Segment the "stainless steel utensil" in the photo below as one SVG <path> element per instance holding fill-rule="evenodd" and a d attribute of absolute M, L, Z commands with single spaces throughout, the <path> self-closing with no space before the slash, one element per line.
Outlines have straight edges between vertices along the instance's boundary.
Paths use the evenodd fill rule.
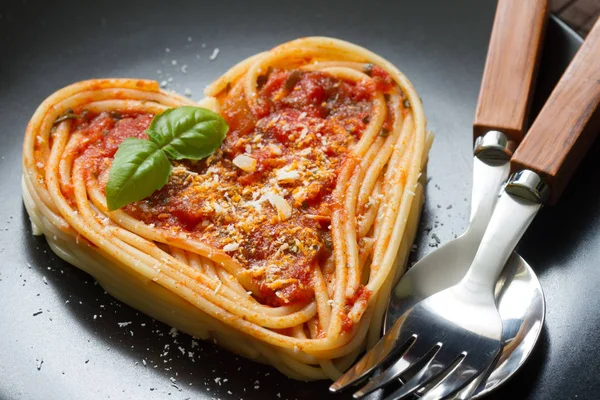
<path fill-rule="evenodd" d="M 445 379 L 431 392 L 425 393 L 423 398 L 432 398 L 430 393 L 435 393 L 436 398 L 442 398 L 459 390 L 489 367 L 501 350 L 502 321 L 496 307 L 493 288 L 501 268 L 507 259 L 497 259 L 478 262 L 477 254 L 475 260 L 466 276 L 457 284 L 433 295 L 411 307 L 394 325 L 375 347 L 392 342 L 394 349 L 388 356 L 399 359 L 354 395 L 359 398 L 383 386 L 418 364 L 426 363 L 411 379 L 389 396 L 398 399 L 405 398 L 418 390 L 440 375 L 445 375 Z M 490 261 L 495 262 L 494 266 L 486 265 Z"/>
<path fill-rule="evenodd" d="M 476 135 L 489 131 L 477 138 L 474 153 L 473 186 L 470 225 L 466 232 L 458 238 L 444 245 L 421 260 L 409 270 L 392 294 L 392 300 L 388 309 L 386 326 L 390 327 L 397 318 L 415 304 L 433 294 L 454 285 L 463 277 L 472 261 L 491 215 L 501 186 L 509 174 L 509 160 L 514 146 L 522 137 L 531 88 L 547 11 L 546 2 L 526 3 L 515 0 L 500 0 L 496 14 L 474 125 Z M 370 359 L 365 357 L 332 386 L 333 392 L 358 381 L 372 372 L 374 366 L 393 348 L 382 348 L 382 353 Z M 506 61 L 502 56 L 509 51 L 517 51 L 522 57 Z M 378 379 L 392 380 L 396 377 L 380 375 L 371 385 L 385 384 Z M 512 136 L 510 142 L 502 132 L 495 130 L 487 131 L 495 127 Z M 543 306 L 541 315 L 534 318 L 543 320 Z M 518 264 L 527 265 L 521 258 Z M 530 275 L 535 276 L 531 270 Z"/>
<path fill-rule="evenodd" d="M 509 143 L 505 135 L 497 131 L 491 131 L 476 140 L 474 151 L 473 183 L 472 196 L 471 223 L 463 235 L 449 242 L 431 253 L 414 265 L 401 280 L 393 292 L 387 314 L 386 319 L 394 318 L 386 327 L 392 327 L 394 322 L 418 303 L 434 294 L 457 284 L 467 271 L 473 259 L 491 216 L 501 187 L 508 177 L 510 167 L 509 160 L 512 154 Z M 376 376 L 360 390 L 356 392 L 355 397 L 359 398 L 395 380 L 407 370 L 393 367 L 386 373 Z M 362 377 L 376 365 L 377 359 L 372 359 L 370 366 L 364 363 L 362 359 L 352 370 L 363 368 Z M 402 343 L 394 343 L 394 348 Z M 525 261 L 514 259 L 519 263 Z"/>
<path fill-rule="evenodd" d="M 522 171 L 512 177 L 495 210 L 474 260 L 467 274 L 459 283 L 420 302 L 399 319 L 389 332 L 402 343 L 408 335 L 413 335 L 415 340 L 411 347 L 394 365 L 382 374 L 397 377 L 428 355 L 432 347 L 440 348 L 421 370 L 388 397 L 395 399 L 404 398 L 440 376 L 444 378 L 433 389 L 424 393 L 421 399 L 438 399 L 453 394 L 468 384 L 472 379 L 486 371 L 501 349 L 502 322 L 494 301 L 493 292 L 498 276 L 513 250 L 541 206 L 547 188 L 536 174 L 530 171 Z M 506 194 L 524 192 L 534 200 L 528 200 Z M 418 341 L 424 341 L 420 349 L 410 352 Z M 382 386 L 369 383 L 369 390 L 377 389 Z M 438 356 L 445 349 L 442 357 Z"/>
<path fill-rule="evenodd" d="M 512 166 L 517 171 L 508 182 L 496 207 L 471 267 L 459 284 L 434 295 L 418 304 L 402 316 L 378 344 L 382 345 L 416 332 L 428 332 L 434 336 L 428 320 L 414 320 L 421 316 L 433 318 L 433 323 L 448 332 L 447 321 L 463 325 L 454 328 L 453 336 L 466 330 L 483 332 L 487 338 L 496 338 L 497 329 L 496 322 L 499 316 L 495 310 L 490 311 L 489 303 L 496 279 L 512 251 L 546 199 L 551 203 L 556 202 L 575 169 L 600 130 L 600 113 L 596 112 L 600 103 L 600 24 L 599 20 L 559 82 L 529 131 L 527 136 L 511 160 Z M 406 385 L 395 392 L 390 398 L 400 398 L 441 374 L 445 375 L 437 385 L 425 393 L 423 398 L 442 398 L 455 392 L 465 385 L 470 371 L 459 368 L 468 357 L 468 352 L 458 365 L 446 370 L 439 366 L 445 362 L 436 363 L 437 353 Z M 460 315 L 460 310 L 447 307 L 449 302 L 465 301 L 465 311 L 479 316 L 479 322 L 485 321 L 487 327 L 479 326 L 471 319 Z M 469 360 L 479 360 L 478 356 L 489 359 L 490 345 L 483 339 L 483 346 Z M 383 374 L 388 373 L 407 359 L 405 355 Z M 438 353 L 448 341 L 444 338 Z M 464 373 L 457 376 L 456 370 Z M 478 344 L 466 345 L 472 348 Z"/>
<path fill-rule="evenodd" d="M 391 294 L 384 327 L 384 334 L 399 317 L 420 301 L 444 289 L 457 284 L 467 271 L 474 257 L 490 218 L 501 187 L 508 176 L 510 167 L 508 158 L 504 161 L 492 154 L 499 154 L 492 149 L 502 150 L 506 143 L 498 132 L 490 132 L 476 143 L 474 163 L 471 220 L 472 222 L 464 234 L 440 247 L 416 263 L 402 278 Z M 531 352 L 541 332 L 545 315 L 545 301 L 539 282 L 534 272 L 524 259 L 515 252 L 506 264 L 495 290 L 495 297 L 503 324 L 502 342 L 503 347 L 500 359 L 489 375 L 482 375 L 481 379 L 486 378 L 485 382 L 478 381 L 461 391 L 460 398 L 483 395 L 499 386 L 517 371 Z"/>
<path fill-rule="evenodd" d="M 496 302 L 503 324 L 502 340 L 503 348 L 498 360 L 490 366 L 489 372 L 481 375 L 458 393 L 452 399 L 475 399 L 484 396 L 501 385 L 516 373 L 525 362 L 532 351 L 541 333 L 544 322 L 546 305 L 543 292 L 539 281 L 532 269 L 522 257 L 514 251 L 506 264 L 496 286 L 495 293 Z"/>
<path fill-rule="evenodd" d="M 476 222 L 471 224 L 465 233 L 458 238 L 445 244 L 415 264 L 405 275 L 393 291 L 387 313 L 385 327 L 386 332 L 400 316 L 420 301 L 438 292 L 459 282 L 468 270 L 492 213 L 501 185 L 509 175 L 508 144 L 503 134 L 493 131 L 478 140 L 475 147 L 471 220 Z M 504 347 L 498 363 L 485 382 L 470 385 L 461 392 L 460 398 L 468 398 L 473 394 L 482 395 L 494 389 L 515 373 L 531 352 L 542 328 L 545 314 L 545 304 L 542 290 L 535 273 L 522 257 L 514 253 L 506 265 L 496 287 L 495 296 L 503 323 L 502 344 L 511 342 L 512 346 Z M 373 358 L 371 365 L 364 365 L 365 374 L 379 361 Z M 371 381 L 371 385 L 382 384 L 381 375 Z M 358 368 L 367 359 L 363 359 L 356 364 Z M 387 382 L 395 378 L 387 375 Z"/>

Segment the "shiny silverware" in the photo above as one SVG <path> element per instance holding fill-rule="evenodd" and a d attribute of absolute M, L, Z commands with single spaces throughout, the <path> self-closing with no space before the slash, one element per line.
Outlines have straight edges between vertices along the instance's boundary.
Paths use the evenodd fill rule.
<path fill-rule="evenodd" d="M 523 171 L 512 176 L 499 200 L 471 267 L 459 284 L 450 289 L 441 292 L 420 303 L 429 303 L 433 299 L 438 302 L 445 301 L 450 302 L 444 307 L 455 307 L 451 302 L 454 296 L 445 295 L 457 288 L 476 311 L 478 325 L 475 329 L 483 329 L 488 323 L 485 314 L 494 321 L 499 315 L 495 307 L 491 308 L 488 294 L 493 287 L 502 268 L 541 206 L 547 195 L 547 187 L 536 174 L 530 171 Z M 421 399 L 440 399 L 454 393 L 470 382 L 472 378 L 487 370 L 487 366 L 480 364 L 481 368 L 471 376 L 465 372 L 461 374 L 453 370 L 445 376 L 437 386 L 423 395 Z M 487 347 L 482 346 L 470 353 L 475 358 L 487 359 L 490 364 L 495 360 L 489 356 Z M 421 387 L 423 382 L 416 375 L 390 397 L 398 399 L 397 393 L 404 393 L 403 388 L 417 385 Z M 452 313 L 471 312 L 468 306 L 453 310 Z M 520 198 L 526 193 L 528 198 Z M 507 224 L 507 219 L 511 220 L 512 224 Z"/>
<path fill-rule="evenodd" d="M 533 270 L 525 260 L 514 251 L 505 266 L 496 285 L 495 294 L 496 301 L 503 325 L 502 337 L 503 349 L 497 361 L 491 365 L 487 373 L 482 374 L 453 397 L 453 399 L 474 399 L 484 396 L 504 383 L 519 370 L 533 350 L 542 330 L 545 317 L 545 298 L 539 281 Z"/>
<path fill-rule="evenodd" d="M 419 302 L 436 293 L 457 284 L 465 274 L 473 259 L 491 216 L 501 187 L 509 175 L 509 159 L 512 154 L 511 145 L 503 133 L 496 131 L 492 131 L 477 139 L 474 150 L 472 202 L 470 225 L 461 236 L 445 244 L 425 257 L 409 269 L 392 293 L 392 298 L 387 313 L 387 327 L 391 327 L 398 318 Z M 372 349 L 368 354 L 373 356 L 361 359 L 351 369 L 331 386 L 334 391 L 340 390 L 359 381 L 370 374 L 382 359 L 399 345 L 394 341 Z M 365 395 L 377 387 L 385 385 L 398 377 L 402 371 L 395 369 L 394 373 L 382 374 L 375 378 L 361 391 L 357 392 L 357 396 Z"/>
<path fill-rule="evenodd" d="M 472 205 L 469 228 L 459 237 L 447 243 L 421 260 L 408 271 L 392 294 L 392 299 L 386 315 L 386 328 L 391 327 L 398 317 L 422 300 L 459 282 L 470 266 L 492 213 L 499 192 L 509 173 L 509 161 L 512 151 L 524 132 L 528 100 L 538 55 L 547 8 L 546 2 L 526 3 L 516 0 L 501 0 L 498 5 L 474 125 L 476 135 L 485 134 L 477 138 L 474 150 Z M 372 373 L 376 365 L 394 349 L 395 343 L 389 343 L 373 350 L 330 387 L 333 392 L 358 382 Z M 507 61 L 502 56 L 505 51 L 518 51 L 520 58 Z M 380 375 L 379 379 L 387 379 L 383 381 L 374 380 L 373 384 L 385 384 L 397 377 L 393 375 Z M 510 141 L 504 133 L 500 129 L 510 133 Z M 523 259 L 518 259 L 520 264 L 526 265 Z M 524 33 L 514 36 L 515 31 Z"/>
<path fill-rule="evenodd" d="M 420 301 L 459 282 L 470 266 L 492 213 L 499 191 L 509 172 L 508 160 L 510 156 L 509 144 L 504 135 L 498 132 L 490 132 L 475 143 L 471 221 L 476 221 L 458 238 L 445 244 L 415 264 L 405 275 L 393 291 L 386 318 L 386 332 L 402 314 Z M 469 385 L 459 394 L 459 398 L 468 398 L 472 395 L 484 394 L 496 387 L 511 376 L 520 367 L 532 350 L 542 329 L 545 313 L 545 304 L 542 290 L 538 280 L 530 266 L 518 254 L 514 253 L 506 265 L 495 289 L 495 296 L 503 323 L 502 343 L 513 343 L 504 348 L 499 361 L 493 371 L 483 383 L 479 380 Z M 360 380 L 374 370 L 375 366 L 394 349 L 397 343 L 387 342 L 388 346 L 381 351 L 378 357 L 364 357 L 335 384 L 338 390 Z M 370 385 L 384 385 L 399 377 L 392 374 L 377 376 Z"/>
<path fill-rule="evenodd" d="M 390 398 L 398 399 L 405 398 L 441 375 L 445 378 L 433 391 L 424 394 L 423 398 L 442 398 L 460 390 L 489 367 L 501 350 L 502 322 L 496 307 L 494 295 L 494 286 L 500 272 L 510 253 L 505 258 L 497 257 L 493 260 L 481 258 L 479 250 L 467 275 L 458 284 L 433 295 L 418 303 L 401 316 L 380 342 L 371 350 L 377 352 L 378 346 L 391 345 L 394 349 L 387 356 L 393 359 L 398 358 L 391 366 L 354 394 L 358 398 L 382 387 L 420 363 L 426 364 L 401 387 L 391 394 Z"/>
<path fill-rule="evenodd" d="M 469 373 L 471 368 L 461 369 L 461 365 L 471 355 L 469 360 L 490 359 L 489 341 L 496 338 L 499 315 L 496 310 L 490 310 L 490 297 L 500 271 L 527 228 L 547 198 L 551 204 L 557 201 L 574 171 L 599 132 L 593 125 L 598 122 L 600 97 L 600 18 L 554 90 L 529 131 L 527 136 L 511 160 L 512 168 L 518 171 L 509 180 L 497 204 L 469 271 L 458 284 L 420 302 L 399 319 L 375 348 L 395 341 L 402 344 L 410 333 L 427 332 L 435 337 L 428 320 L 414 319 L 418 317 L 433 318 L 432 323 L 451 333 L 455 339 L 457 333 L 478 332 L 483 335 L 482 346 L 477 343 L 465 347 L 476 348 L 476 352 L 466 353 L 457 365 L 434 361 L 448 341 L 445 335 L 432 359 L 428 353 L 425 367 L 421 369 L 402 387 L 392 394 L 390 398 L 400 398 L 425 386 L 430 381 L 436 378 L 436 384 L 424 393 L 422 398 L 429 399 L 443 398 L 456 392 L 468 383 L 467 378 L 476 376 Z M 412 366 L 406 366 L 406 356 L 420 339 L 417 333 L 413 344 L 402 358 L 382 373 L 386 374 L 395 369 L 407 370 Z M 463 301 L 463 308 L 459 309 L 450 306 Z M 479 317 L 478 321 L 486 326 L 479 325 L 471 318 L 475 315 Z M 472 314 L 468 317 L 461 315 L 461 311 Z M 397 356 L 403 353 L 404 349 L 395 352 Z M 451 324 L 458 325 L 453 328 L 447 328 Z M 451 348 L 458 348 L 455 343 Z"/>
<path fill-rule="evenodd" d="M 492 132 L 484 136 L 485 140 L 477 141 L 475 145 L 471 221 L 475 221 L 460 237 L 445 244 L 416 263 L 402 278 L 392 293 L 384 327 L 384 334 L 399 317 L 420 301 L 459 282 L 469 268 L 490 218 L 502 185 L 509 173 L 509 165 L 507 153 L 507 145 L 503 135 Z M 503 383 L 521 367 L 531 352 L 541 332 L 545 315 L 545 303 L 542 289 L 534 272 L 524 259 L 514 252 L 506 264 L 495 289 L 495 297 L 503 324 L 502 342 L 503 348 L 498 363 L 494 364 L 490 374 L 482 374 L 480 378 L 461 391 L 457 398 L 468 398 L 485 394 Z M 376 365 L 362 365 L 364 375 Z M 361 368 L 361 364 L 357 364 L 357 369 Z"/>
<path fill-rule="evenodd" d="M 520 238 L 539 209 L 547 191 L 542 181 L 532 172 L 526 171 L 514 176 L 505 191 L 525 193 L 539 201 L 528 201 L 503 196 L 495 210 L 470 269 L 459 283 L 416 304 L 400 318 L 369 354 L 381 354 L 384 347 L 392 349 L 385 358 L 390 359 L 400 358 L 356 393 L 355 397 L 359 398 L 382 387 L 420 363 L 425 363 L 404 385 L 391 394 L 388 398 L 401 399 L 417 391 L 441 375 L 444 379 L 431 390 L 423 394 L 422 399 L 434 399 L 446 397 L 462 389 L 478 376 L 487 370 L 501 350 L 502 322 L 495 304 L 494 291 L 498 276 Z M 502 230 L 506 222 L 501 216 L 516 219 L 509 229 Z M 516 208 L 512 202 L 517 202 L 522 205 Z M 506 207 L 510 207 L 511 213 L 507 213 Z"/>
<path fill-rule="evenodd" d="M 512 154 L 509 143 L 503 133 L 492 131 L 477 140 L 474 148 L 472 197 L 470 223 L 465 232 L 458 237 L 444 244 L 420 260 L 407 271 L 393 291 L 386 317 L 386 328 L 391 327 L 398 317 L 420 301 L 440 291 L 455 285 L 463 278 L 474 258 L 484 233 L 492 214 L 501 189 L 509 175 L 510 169 L 509 161 Z"/>

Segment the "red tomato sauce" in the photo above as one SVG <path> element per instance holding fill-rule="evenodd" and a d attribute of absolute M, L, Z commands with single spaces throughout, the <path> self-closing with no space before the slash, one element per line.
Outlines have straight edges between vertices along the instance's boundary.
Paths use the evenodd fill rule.
<path fill-rule="evenodd" d="M 83 172 L 87 178 L 92 177 L 98 179 L 102 188 L 106 185 L 112 160 L 119 146 L 127 138 L 132 137 L 147 139 L 146 131 L 154 115 L 142 113 L 131 113 L 103 112 L 99 114 L 93 114 L 83 110 L 79 110 L 72 129 L 83 137 L 70 151 L 83 162 L 84 167 Z M 65 193 L 68 197 L 71 193 Z"/>
<path fill-rule="evenodd" d="M 159 228 L 185 232 L 224 251 L 240 263 L 259 288 L 258 298 L 266 304 L 275 306 L 310 302 L 314 296 L 312 285 L 313 269 L 332 254 L 330 219 L 333 210 L 340 206 L 333 201 L 332 193 L 349 148 L 360 139 L 370 120 L 373 98 L 377 90 L 391 91 L 391 78 L 381 68 L 374 66 L 370 72 L 376 84 L 347 81 L 322 72 L 271 70 L 259 78 L 259 93 L 252 108 L 246 100 L 240 82 L 228 89 L 228 93 L 220 97 L 222 113 L 230 128 L 221 148 L 206 160 L 173 162 L 174 169 L 168 183 L 148 198 L 126 206 L 124 210 L 136 218 Z M 146 131 L 153 116 L 146 114 L 122 114 L 117 116 L 104 113 L 78 120 L 76 129 L 88 140 L 78 150 L 85 159 L 89 176 L 97 177 L 102 187 L 106 184 L 112 160 L 119 144 L 127 137 L 147 138 Z M 243 154 L 257 161 L 254 171 L 244 171 L 233 163 L 236 157 Z M 288 207 L 280 207 L 282 199 Z"/>

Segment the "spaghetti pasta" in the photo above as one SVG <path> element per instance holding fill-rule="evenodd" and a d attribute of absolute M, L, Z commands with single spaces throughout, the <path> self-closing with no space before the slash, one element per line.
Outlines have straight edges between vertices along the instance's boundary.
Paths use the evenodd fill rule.
<path fill-rule="evenodd" d="M 213 338 L 235 353 L 272 365 L 291 378 L 306 380 L 337 378 L 366 346 L 376 342 L 393 283 L 402 275 L 414 236 L 423 199 L 422 178 L 432 137 L 426 130 L 421 100 L 406 77 L 386 60 L 354 44 L 335 39 L 315 37 L 294 40 L 240 62 L 206 89 L 206 98 L 199 103 L 159 89 L 157 82 L 131 79 L 108 79 L 79 82 L 55 92 L 38 107 L 26 129 L 23 154 L 23 197 L 35 234 L 44 234 L 53 251 L 66 261 L 93 275 L 111 295 L 155 318 L 201 339 Z M 222 115 L 231 127 L 221 148 L 205 161 L 176 161 L 168 184 L 148 198 L 109 212 L 104 191 L 112 160 L 119 144 L 127 137 L 143 137 L 152 118 L 169 108 L 187 105 L 203 106 Z"/>

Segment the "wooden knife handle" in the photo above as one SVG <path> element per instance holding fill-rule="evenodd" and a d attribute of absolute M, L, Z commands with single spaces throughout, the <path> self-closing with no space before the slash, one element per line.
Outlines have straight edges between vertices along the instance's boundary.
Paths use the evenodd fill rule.
<path fill-rule="evenodd" d="M 600 129 L 600 111 L 598 107 L 600 103 L 600 18 L 599 18 L 581 47 L 564 73 L 511 160 L 511 166 L 514 171 L 529 169 L 539 174 L 550 187 L 550 204 L 556 203 L 570 178 L 596 137 Z"/>
<path fill-rule="evenodd" d="M 498 130 L 508 136 L 510 140 L 519 143 L 523 137 L 538 65 L 545 28 L 548 17 L 548 0 L 499 0 L 497 7 L 480 90 L 474 123 L 474 139 L 491 130 Z"/>

